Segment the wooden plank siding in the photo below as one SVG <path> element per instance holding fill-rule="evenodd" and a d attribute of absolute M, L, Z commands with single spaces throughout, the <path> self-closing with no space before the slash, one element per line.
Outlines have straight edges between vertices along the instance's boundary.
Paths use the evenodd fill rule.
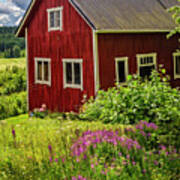
<path fill-rule="evenodd" d="M 179 37 L 175 36 L 167 40 L 165 33 L 151 33 L 145 34 L 98 34 L 98 40 L 99 48 L 98 46 L 99 60 L 100 82 L 100 88 L 106 90 L 110 87 L 114 86 L 115 82 L 115 57 L 129 57 L 128 61 L 129 71 L 130 74 L 137 74 L 137 63 L 136 54 L 151 53 L 157 53 L 157 64 L 163 64 L 167 71 L 167 72 L 171 77 L 171 84 L 173 87 L 180 86 L 180 80 L 174 80 L 173 54 L 178 48 L 178 38 Z"/>
<path fill-rule="evenodd" d="M 62 112 L 67 111 L 78 111 L 80 105 L 82 100 L 83 95 L 86 93 L 87 97 L 94 96 L 94 81 L 93 58 L 93 45 L 92 30 L 86 23 L 78 13 L 71 5 L 67 0 L 43 0 L 37 7 L 37 8 L 33 14 L 35 14 L 31 19 L 30 23 L 28 26 L 28 50 L 29 82 L 29 109 L 32 110 L 35 108 L 40 107 L 44 102 L 51 111 L 58 111 Z M 64 58 L 79 58 L 83 59 L 83 92 L 79 89 L 63 88 L 63 66 L 62 59 Z M 51 58 L 51 86 L 45 85 L 35 84 L 35 64 L 34 58 L 36 57 Z M 47 9 L 57 7 L 59 6 L 63 6 L 63 31 L 56 31 L 48 32 L 48 28 Z"/>

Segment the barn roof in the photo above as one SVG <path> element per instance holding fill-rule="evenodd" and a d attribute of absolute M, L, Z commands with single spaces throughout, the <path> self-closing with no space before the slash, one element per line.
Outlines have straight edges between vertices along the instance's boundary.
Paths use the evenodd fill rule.
<path fill-rule="evenodd" d="M 149 31 L 170 30 L 174 28 L 175 24 L 172 19 L 171 15 L 167 12 L 166 7 L 170 5 L 170 0 L 71 0 L 72 3 L 85 14 L 97 30 L 112 30 L 137 31 L 142 30 Z"/>
<path fill-rule="evenodd" d="M 177 4 L 177 0 L 69 0 L 69 1 L 92 28 L 100 32 L 107 32 L 111 31 L 128 32 L 166 32 L 171 30 L 175 27 L 175 23 L 172 19 L 171 14 L 167 12 L 167 8 Z M 32 0 L 30 5 L 26 12 L 26 13 L 19 26 L 16 33 L 17 36 L 24 36 L 25 27 L 28 25 L 35 9 L 37 9 L 38 3 L 43 1 L 37 0 Z"/>
<path fill-rule="evenodd" d="M 166 8 L 169 8 L 178 4 L 177 1 L 178 0 L 159 0 L 161 4 L 162 3 Z"/>

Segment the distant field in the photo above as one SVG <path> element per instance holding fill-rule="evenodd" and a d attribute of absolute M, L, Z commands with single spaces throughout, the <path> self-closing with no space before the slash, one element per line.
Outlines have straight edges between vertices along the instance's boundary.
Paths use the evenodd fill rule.
<path fill-rule="evenodd" d="M 15 65 L 21 67 L 25 67 L 26 65 L 26 60 L 25 59 L 27 58 L 23 57 L 21 58 L 7 58 L 9 59 L 4 58 L 0 58 L 0 70 L 6 68 L 6 66 L 14 66 Z"/>

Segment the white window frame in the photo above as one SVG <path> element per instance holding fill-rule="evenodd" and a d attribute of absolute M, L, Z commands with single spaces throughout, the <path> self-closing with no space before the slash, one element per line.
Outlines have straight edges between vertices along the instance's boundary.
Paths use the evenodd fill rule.
<path fill-rule="evenodd" d="M 63 7 L 61 6 L 59 7 L 47 9 L 48 17 L 48 32 L 53 31 L 59 30 L 62 31 L 63 29 Z M 50 13 L 55 11 L 60 11 L 60 26 L 58 27 L 50 27 Z"/>
<path fill-rule="evenodd" d="M 44 58 L 36 57 L 35 60 L 35 83 L 38 84 L 45 84 L 51 86 L 51 59 L 49 58 Z M 50 81 L 45 81 L 44 78 L 44 62 L 48 62 L 48 80 Z M 38 80 L 38 62 L 42 62 L 42 79 L 44 80 Z"/>
<path fill-rule="evenodd" d="M 72 58 L 74 59 L 65 59 L 61 60 L 63 61 L 63 77 L 64 85 L 64 89 L 68 88 L 72 88 L 79 89 L 83 90 L 83 59 L 76 59 Z M 81 84 L 80 85 L 74 84 L 75 78 L 74 70 L 74 66 L 73 64 L 75 63 L 79 63 L 80 65 L 80 74 L 81 72 L 80 76 L 81 80 Z M 72 63 L 72 84 L 68 84 L 67 82 L 66 75 L 66 63 Z"/>
<path fill-rule="evenodd" d="M 155 66 L 155 69 L 157 69 L 157 53 L 147 53 L 145 54 L 137 54 L 136 56 L 137 60 L 138 74 L 140 77 L 140 67 L 154 66 L 153 65 Z M 143 64 L 141 64 L 140 60 L 142 59 L 140 58 L 145 58 L 146 57 L 153 57 L 153 63 Z"/>
<path fill-rule="evenodd" d="M 126 84 L 127 80 L 127 77 L 129 73 L 128 66 L 128 57 L 117 57 L 115 58 L 115 62 L 116 76 L 116 82 L 120 84 Z M 119 73 L 118 62 L 124 62 L 125 66 L 125 82 L 119 82 Z"/>
<path fill-rule="evenodd" d="M 176 56 L 180 56 L 180 52 L 176 52 L 174 53 L 173 54 L 174 68 L 174 79 L 179 79 L 180 78 L 180 74 L 176 74 Z"/>

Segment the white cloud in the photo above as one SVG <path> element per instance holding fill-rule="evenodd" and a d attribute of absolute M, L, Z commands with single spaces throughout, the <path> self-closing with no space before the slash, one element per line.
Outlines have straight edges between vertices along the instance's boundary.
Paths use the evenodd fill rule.
<path fill-rule="evenodd" d="M 0 25 L 7 26 L 15 26 L 19 25 L 20 22 L 30 1 L 31 0 L 6 0 L 6 2 L 4 2 L 0 1 Z"/>

